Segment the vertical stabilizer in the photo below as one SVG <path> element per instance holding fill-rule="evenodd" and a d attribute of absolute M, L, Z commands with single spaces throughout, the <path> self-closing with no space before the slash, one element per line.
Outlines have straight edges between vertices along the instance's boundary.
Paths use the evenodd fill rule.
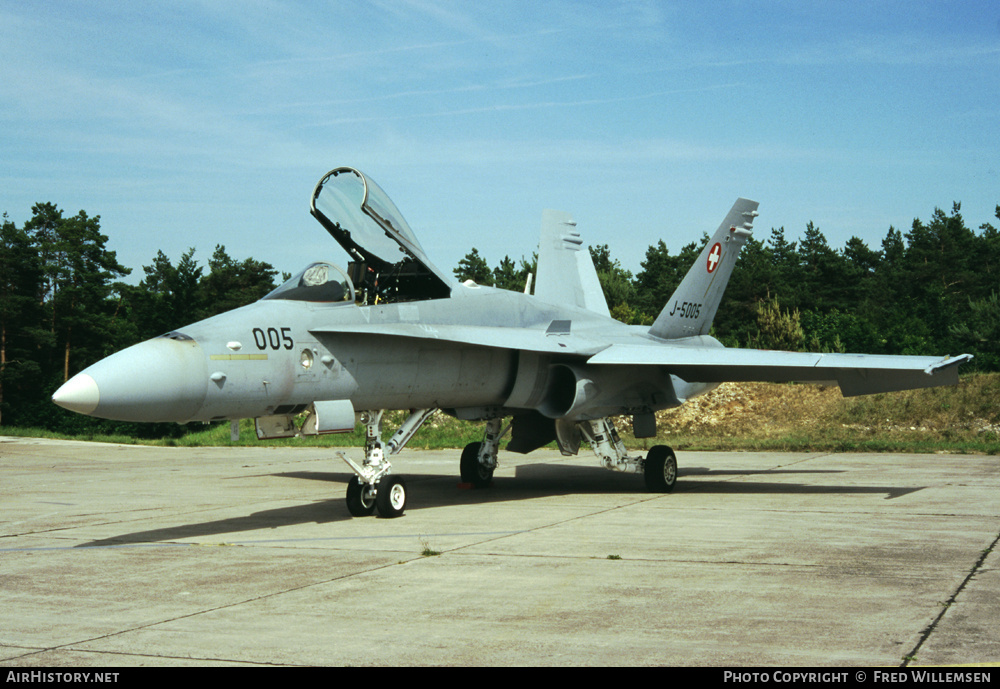
<path fill-rule="evenodd" d="M 549 303 L 577 306 L 606 316 L 610 315 L 590 253 L 576 228 L 576 224 L 568 213 L 552 210 L 544 210 L 543 215 L 534 293 L 536 297 Z"/>
<path fill-rule="evenodd" d="M 740 250 L 752 232 L 753 219 L 757 216 L 758 203 L 744 198 L 739 198 L 667 303 L 650 329 L 650 334 L 658 338 L 671 339 L 708 334 Z"/>

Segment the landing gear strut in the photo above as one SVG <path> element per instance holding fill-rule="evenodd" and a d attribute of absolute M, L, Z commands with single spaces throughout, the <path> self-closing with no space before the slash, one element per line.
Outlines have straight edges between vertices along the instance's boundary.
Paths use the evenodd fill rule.
<path fill-rule="evenodd" d="M 492 481 L 494 472 L 498 465 L 497 457 L 500 439 L 508 429 L 501 430 L 502 418 L 498 418 L 488 420 L 483 441 L 468 444 L 464 449 L 461 457 L 460 470 L 462 481 L 470 484 L 477 489 L 487 488 Z"/>
<path fill-rule="evenodd" d="M 642 457 L 630 457 L 613 424 L 607 417 L 601 419 L 578 422 L 578 427 L 584 439 L 590 444 L 592 449 L 605 468 L 622 472 L 642 470 L 643 462 Z"/>
<path fill-rule="evenodd" d="M 645 485 L 649 492 L 660 493 L 667 493 L 673 490 L 677 477 L 677 464 L 675 454 L 670 447 L 659 445 L 652 447 L 645 458 L 629 456 L 614 427 L 609 418 L 579 422 L 578 426 L 584 438 L 588 441 L 605 468 L 621 471 L 634 471 L 643 473 Z"/>
<path fill-rule="evenodd" d="M 384 453 L 381 435 L 381 426 L 384 410 L 361 412 L 361 421 L 366 427 L 365 458 L 362 465 L 358 465 L 342 452 L 337 454 L 352 468 L 355 474 L 348 483 L 346 498 L 348 510 L 355 517 L 369 516 L 377 511 L 379 516 L 385 518 L 394 518 L 403 515 L 406 503 L 406 486 L 402 478 L 391 474 L 391 466 Z M 411 411 L 410 415 L 386 445 L 390 455 L 397 454 L 425 420 L 438 409 L 420 409 Z"/>

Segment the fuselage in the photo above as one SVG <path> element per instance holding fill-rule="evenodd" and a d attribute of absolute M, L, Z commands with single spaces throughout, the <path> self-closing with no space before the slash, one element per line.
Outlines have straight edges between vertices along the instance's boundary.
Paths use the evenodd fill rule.
<path fill-rule="evenodd" d="M 616 370 L 613 385 L 591 371 L 584 385 L 571 377 L 585 365 L 585 356 L 613 343 L 649 338 L 645 331 L 586 311 L 547 304 L 527 295 L 484 287 L 461 285 L 450 298 L 415 302 L 363 305 L 343 301 L 327 303 L 278 299 L 265 299 L 138 344 L 98 362 L 67 383 L 53 398 L 64 406 L 96 417 L 130 421 L 207 421 L 298 413 L 317 400 L 350 400 L 355 410 L 429 408 L 483 410 L 515 407 L 540 409 L 546 416 L 561 417 L 571 409 L 580 393 L 593 393 L 593 387 L 616 388 L 613 399 L 602 403 L 601 414 L 608 407 L 672 407 L 701 389 L 674 390 L 682 381 L 639 371 Z M 595 340 L 592 348 L 574 346 L 572 355 L 559 352 L 569 338 Z M 516 344 L 540 341 L 548 351 L 523 352 Z M 440 337 L 440 328 L 460 329 L 465 338 Z M 508 341 L 495 342 L 481 333 L 502 332 Z M 418 333 L 398 334 L 405 326 Z M 669 389 L 654 400 L 654 390 Z M 632 390 L 622 397 L 618 388 Z"/>

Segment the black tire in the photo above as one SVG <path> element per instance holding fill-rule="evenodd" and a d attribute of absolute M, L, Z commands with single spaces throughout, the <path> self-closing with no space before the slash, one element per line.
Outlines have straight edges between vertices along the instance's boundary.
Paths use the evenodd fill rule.
<path fill-rule="evenodd" d="M 493 476 L 493 469 L 484 467 L 479 461 L 479 453 L 482 446 L 482 442 L 475 442 L 467 445 L 463 450 L 460 463 L 460 469 L 461 477 L 463 482 L 472 484 L 474 488 L 479 489 L 487 488 L 491 484 Z"/>
<path fill-rule="evenodd" d="M 675 455 L 672 449 L 666 446 L 658 445 L 650 449 L 644 464 L 644 477 L 647 490 L 654 493 L 668 493 L 672 491 L 675 485 L 677 477 L 677 464 Z"/>
<path fill-rule="evenodd" d="M 400 476 L 387 475 L 378 481 L 375 501 L 379 516 L 383 518 L 395 518 L 401 516 L 405 510 L 406 498 L 405 482 Z"/>
<path fill-rule="evenodd" d="M 367 486 L 362 484 L 357 476 L 353 476 L 348 484 L 346 499 L 348 509 L 351 515 L 357 517 L 369 516 L 373 514 L 376 508 L 376 500 L 367 489 Z"/>

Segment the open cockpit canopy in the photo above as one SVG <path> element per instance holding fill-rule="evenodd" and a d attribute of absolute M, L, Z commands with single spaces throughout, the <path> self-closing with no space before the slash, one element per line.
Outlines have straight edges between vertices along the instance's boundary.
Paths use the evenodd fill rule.
<path fill-rule="evenodd" d="M 414 233 L 391 200 L 375 182 L 356 169 L 342 166 L 327 173 L 315 187 L 311 201 L 311 213 L 354 259 L 349 268 L 355 287 L 373 302 L 402 301 L 448 297 L 454 282 L 429 261 Z"/>

